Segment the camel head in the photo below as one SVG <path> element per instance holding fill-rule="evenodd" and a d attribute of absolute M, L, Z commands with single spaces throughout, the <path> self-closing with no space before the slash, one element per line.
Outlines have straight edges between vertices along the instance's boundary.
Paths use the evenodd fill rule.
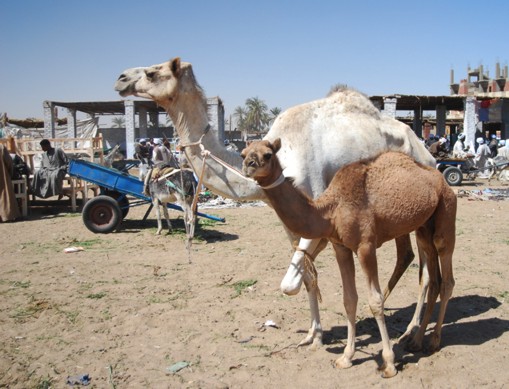
<path fill-rule="evenodd" d="M 179 94 L 185 93 L 190 91 L 201 92 L 201 88 L 197 85 L 193 72 L 191 63 L 182 62 L 178 57 L 167 62 L 160 64 L 147 67 L 139 67 L 127 69 L 120 75 L 115 84 L 114 88 L 122 97 L 131 96 L 135 96 L 150 99 L 154 101 L 161 106 L 168 109 Z"/>
<path fill-rule="evenodd" d="M 266 186 L 277 180 L 282 173 L 282 168 L 275 154 L 278 152 L 281 147 L 281 141 L 279 137 L 272 143 L 267 140 L 255 141 L 248 144 L 246 148 L 241 152 L 241 156 L 243 159 L 243 166 L 242 170 L 245 175 L 254 179 L 262 186 Z"/>

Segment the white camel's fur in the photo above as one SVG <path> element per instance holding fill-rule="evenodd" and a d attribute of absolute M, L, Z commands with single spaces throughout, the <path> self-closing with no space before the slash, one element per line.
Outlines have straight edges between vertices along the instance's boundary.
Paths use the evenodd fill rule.
<path fill-rule="evenodd" d="M 378 325 L 383 345 L 382 357 L 384 362 L 381 368 L 382 376 L 388 378 L 397 374 L 393 352 L 384 318 L 384 299 L 379 287 L 376 251 L 384 242 L 416 230 L 418 246 L 424 253 L 433 276 L 428 296 L 428 306 L 421 326 L 414 336 L 410 346 L 419 350 L 439 292 L 441 297 L 440 311 L 430 344 L 430 351 L 438 350 L 440 344 L 441 330 L 447 304 L 454 286 L 452 259 L 455 243 L 456 196 L 443 177 L 436 169 L 418 164 L 407 155 L 397 152 L 386 152 L 375 158 L 350 164 L 339 170 L 329 186 L 316 200 L 312 200 L 293 186 L 290 180 L 282 179 L 282 168 L 276 155 L 281 145 L 280 138 L 271 143 L 267 140 L 254 142 L 241 152 L 244 158 L 243 171 L 247 176 L 255 179 L 264 189 L 281 220 L 289 229 L 306 238 L 327 238 L 333 243 L 343 283 L 344 304 L 348 319 L 348 339 L 343 355 L 336 362 L 336 366 L 343 368 L 351 367 L 355 348 L 355 329 L 357 298 L 353 253 L 356 253 L 368 281 L 369 305 Z"/>
<path fill-rule="evenodd" d="M 266 140 L 283 139 L 283 146 L 280 152 L 280 159 L 285 171 L 285 176 L 293 178 L 298 188 L 314 198 L 325 190 L 337 169 L 349 163 L 374 156 L 386 150 L 400 151 L 412 156 L 424 165 L 435 166 L 434 159 L 407 125 L 381 114 L 364 94 L 348 89 L 343 89 L 331 94 L 327 97 L 291 108 L 280 114 L 265 137 Z M 181 62 L 178 57 L 167 62 L 152 66 L 127 69 L 119 76 L 114 88 L 122 97 L 131 95 L 151 99 L 164 108 L 174 123 L 182 145 L 194 144 L 200 140 L 207 150 L 231 165 L 240 169 L 242 162 L 239 153 L 228 151 L 209 127 L 206 98 L 196 80 L 190 63 Z M 256 183 L 236 175 L 212 159 L 207 159 L 202 183 L 216 194 L 239 200 L 266 200 L 265 194 Z M 291 265 L 281 284 L 281 289 L 288 294 L 297 293 L 303 281 L 308 286 L 309 280 L 301 270 L 304 256 L 303 250 L 294 252 Z M 308 287 L 312 321 L 308 335 L 300 344 L 320 345 L 322 336 L 316 290 Z M 198 176 L 202 173 L 202 158 L 200 146 L 195 145 L 184 148 L 187 159 Z M 300 241 L 299 246 L 313 258 L 326 246 L 326 240 Z M 396 281 L 413 258 L 409 237 L 403 240 L 407 247 L 397 251 L 405 252 L 406 258 L 398 258 L 398 263 L 404 263 L 394 277 Z M 288 232 L 291 242 L 297 242 L 299 237 Z"/>
<path fill-rule="evenodd" d="M 155 209 L 158 227 L 155 235 L 160 235 L 163 230 L 160 209 L 162 206 L 169 233 L 173 231 L 167 207 L 168 203 L 178 203 L 184 211 L 184 222 L 190 230 L 190 235 L 187 239 L 192 239 L 194 235 L 194 231 L 195 219 L 192 207 L 194 197 L 196 190 L 196 183 L 192 171 L 175 169 L 171 173 L 171 175 L 167 175 L 157 178 L 152 177 L 152 169 L 146 177 L 146 183 L 148 187 L 148 191 Z"/>

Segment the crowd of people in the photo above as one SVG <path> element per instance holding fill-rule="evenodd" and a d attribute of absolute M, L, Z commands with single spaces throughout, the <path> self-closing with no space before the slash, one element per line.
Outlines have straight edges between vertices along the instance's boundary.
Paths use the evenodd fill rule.
<path fill-rule="evenodd" d="M 505 146 L 505 140 L 499 140 L 494 133 L 487 140 L 478 132 L 475 142 L 475 149 L 471 150 L 469 145 L 465 144 L 466 135 L 463 133 L 458 134 L 457 138 L 452 147 L 451 146 L 450 137 L 444 135 L 440 136 L 432 134 L 424 141 L 427 148 L 430 152 L 438 161 L 449 158 L 455 158 L 466 159 L 466 167 L 478 170 L 478 177 L 482 178 L 487 176 L 486 168 L 488 167 L 488 159 L 497 157 L 499 148 Z"/>

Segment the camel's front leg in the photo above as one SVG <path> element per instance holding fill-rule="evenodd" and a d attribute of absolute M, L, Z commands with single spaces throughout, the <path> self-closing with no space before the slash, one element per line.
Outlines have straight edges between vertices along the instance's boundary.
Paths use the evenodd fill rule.
<path fill-rule="evenodd" d="M 369 305 L 373 315 L 377 322 L 382 340 L 382 354 L 383 364 L 379 369 L 382 373 L 382 377 L 387 378 L 395 376 L 397 372 L 394 362 L 395 356 L 393 351 L 385 322 L 384 313 L 384 301 L 379 284 L 376 251 L 375 245 L 371 243 L 362 243 L 358 249 L 357 254 L 362 267 L 367 279 L 369 295 Z"/>
<path fill-rule="evenodd" d="M 352 359 L 355 352 L 356 322 L 356 311 L 358 299 L 355 280 L 355 269 L 352 251 L 340 245 L 333 245 L 336 255 L 336 259 L 340 270 L 343 287 L 343 300 L 347 318 L 347 343 L 343 352 L 343 355 L 334 362 L 337 368 L 348 368 L 352 366 Z"/>
<path fill-rule="evenodd" d="M 314 239 L 316 240 L 301 239 L 297 248 L 294 254 L 290 265 L 285 276 L 282 281 L 280 287 L 283 293 L 290 295 L 297 294 L 301 288 L 302 282 L 306 282 L 311 315 L 311 326 L 305 339 L 300 342 L 298 346 L 311 345 L 312 350 L 322 346 L 322 339 L 323 331 L 321 326 L 318 301 L 318 291 L 311 281 L 310 277 L 305 277 L 306 270 L 305 261 L 305 256 L 308 255 L 313 260 L 317 254 L 327 246 L 327 240 Z"/>

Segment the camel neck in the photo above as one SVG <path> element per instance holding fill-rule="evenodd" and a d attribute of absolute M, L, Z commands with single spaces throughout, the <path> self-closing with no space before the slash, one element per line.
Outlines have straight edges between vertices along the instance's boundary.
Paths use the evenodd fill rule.
<path fill-rule="evenodd" d="M 212 131 L 208 120 L 206 100 L 200 95 L 187 93 L 180 96 L 173 106 L 166 108 L 167 112 L 174 124 L 182 145 L 191 145 L 184 148 L 187 160 L 197 175 L 201 177 L 203 169 L 203 184 L 215 193 L 225 197 L 240 200 L 261 200 L 265 199 L 264 193 L 256 183 L 229 170 L 211 158 L 206 158 L 205 167 L 203 163 L 202 147 L 229 165 L 239 170 L 243 161 L 239 153 L 227 150 L 219 141 L 216 134 Z"/>
<path fill-rule="evenodd" d="M 316 207 L 315 203 L 302 192 L 294 186 L 292 182 L 283 178 L 282 182 L 269 188 L 268 186 L 264 187 L 264 191 L 269 199 L 271 204 L 281 220 L 289 230 L 307 239 L 326 238 L 332 234 L 333 228 L 330 220 L 325 209 L 321 209 Z"/>
<path fill-rule="evenodd" d="M 271 184 L 265 186 L 261 186 L 263 190 L 264 188 L 265 190 L 274 188 L 282 184 L 285 180 L 285 178 L 283 174 L 281 173 L 277 179 Z"/>

